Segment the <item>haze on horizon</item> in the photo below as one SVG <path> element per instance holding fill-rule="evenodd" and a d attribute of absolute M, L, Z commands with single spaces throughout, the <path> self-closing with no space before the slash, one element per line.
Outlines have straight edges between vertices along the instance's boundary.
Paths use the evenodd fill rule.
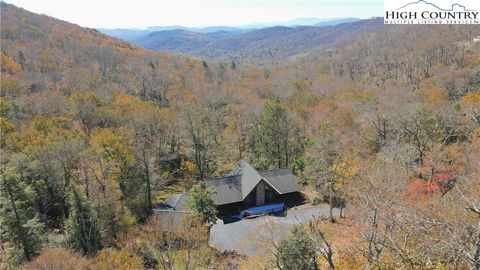
<path fill-rule="evenodd" d="M 249 0 L 245 1 L 233 0 L 191 0 L 187 1 L 183 0 L 142 0 L 138 1 L 128 0 L 115 1 L 111 0 L 86 0 L 82 1 L 76 0 L 7 0 L 6 2 L 36 13 L 43 14 L 77 24 L 84 27 L 99 28 L 138 28 L 143 29 L 149 26 L 161 26 L 180 25 L 190 27 L 221 26 L 236 26 L 260 23 L 268 23 L 292 20 L 298 18 L 336 18 L 345 17 L 366 18 L 381 16 L 383 9 L 383 0 L 377 0 L 303 0 L 299 1 L 287 0 L 283 1 L 263 0 Z"/>

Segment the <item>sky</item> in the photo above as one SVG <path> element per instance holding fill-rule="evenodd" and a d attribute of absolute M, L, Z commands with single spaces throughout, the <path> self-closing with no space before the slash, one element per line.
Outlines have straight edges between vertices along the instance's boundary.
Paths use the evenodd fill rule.
<path fill-rule="evenodd" d="M 149 26 L 156 26 L 179 25 L 193 27 L 218 26 L 234 26 L 258 23 L 285 21 L 297 18 L 334 18 L 345 17 L 368 18 L 383 15 L 383 0 L 286 0 L 282 1 L 266 0 L 191 0 L 187 1 L 183 0 L 79 0 L 4 0 L 6 2 L 36 13 L 44 14 L 86 27 L 97 28 L 145 28 Z"/>

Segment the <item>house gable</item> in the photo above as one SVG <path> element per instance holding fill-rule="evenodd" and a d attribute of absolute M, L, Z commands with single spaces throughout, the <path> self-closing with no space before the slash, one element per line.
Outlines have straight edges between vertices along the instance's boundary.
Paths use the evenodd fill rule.
<path fill-rule="evenodd" d="M 262 183 L 278 195 L 280 195 L 299 191 L 296 183 L 296 179 L 290 169 L 282 169 L 260 172 L 255 169 L 243 159 L 238 162 L 238 163 L 234 169 L 225 177 L 206 181 L 207 186 L 215 189 L 216 193 L 213 197 L 214 202 L 218 205 L 222 205 L 240 202 L 244 201 L 251 194 L 256 191 L 260 183 Z"/>
<path fill-rule="evenodd" d="M 264 185 L 273 191 L 278 195 L 281 195 L 281 193 L 280 193 L 272 186 L 267 182 L 266 181 L 262 179 L 250 192 L 246 197 L 250 196 L 253 192 L 257 191 L 259 185 L 263 184 Z"/>

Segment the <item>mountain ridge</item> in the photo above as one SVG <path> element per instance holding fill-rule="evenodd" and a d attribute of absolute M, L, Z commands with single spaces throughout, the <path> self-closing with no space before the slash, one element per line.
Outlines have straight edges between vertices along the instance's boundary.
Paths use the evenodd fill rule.
<path fill-rule="evenodd" d="M 133 41 L 136 39 L 144 37 L 154 32 L 176 30 L 185 30 L 198 33 L 211 33 L 221 31 L 225 31 L 233 33 L 244 33 L 264 28 L 268 28 L 278 26 L 294 27 L 303 26 L 322 26 L 335 25 L 347 22 L 353 22 L 361 19 L 356 18 L 346 17 L 344 18 L 332 18 L 328 19 L 312 18 L 299 18 L 287 21 L 279 22 L 261 23 L 257 23 L 235 26 L 224 26 L 220 25 L 216 26 L 194 27 L 190 27 L 179 25 L 155 26 L 149 26 L 145 29 L 125 28 L 115 28 L 111 29 L 107 28 L 97 28 L 97 30 L 105 34 L 119 38 L 128 41 Z"/>
<path fill-rule="evenodd" d="M 164 51 L 183 54 L 213 60 L 238 60 L 254 62 L 276 61 L 331 45 L 336 41 L 348 36 L 356 35 L 365 30 L 383 26 L 382 19 L 373 19 L 342 23 L 337 25 L 317 26 L 304 26 L 292 27 L 278 26 L 254 30 L 243 33 L 220 32 L 208 33 L 199 33 L 183 30 L 158 31 L 132 41 L 135 44 L 145 49 L 157 51 Z"/>

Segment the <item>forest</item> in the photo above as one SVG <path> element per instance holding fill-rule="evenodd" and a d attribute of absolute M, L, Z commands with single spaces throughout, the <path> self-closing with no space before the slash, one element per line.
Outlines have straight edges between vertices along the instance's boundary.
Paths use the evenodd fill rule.
<path fill-rule="evenodd" d="M 383 269 L 480 269 L 480 43 L 472 41 L 480 32 L 479 26 L 457 25 L 382 25 L 353 36 L 343 37 L 330 46 L 268 64 L 254 64 L 237 61 L 212 61 L 147 50 L 90 29 L 24 10 L 1 1 L 0 200 L 0 269 Z M 345 206 L 345 214 L 296 227 L 264 254 L 248 257 L 213 249 L 208 244 L 209 223 L 199 215 L 192 216 L 187 228 L 172 232 L 161 232 L 152 209 L 174 191 L 200 190 L 199 194 L 208 194 L 200 184 L 206 179 L 221 176 L 243 157 L 260 169 L 291 168 L 310 202 Z"/>

